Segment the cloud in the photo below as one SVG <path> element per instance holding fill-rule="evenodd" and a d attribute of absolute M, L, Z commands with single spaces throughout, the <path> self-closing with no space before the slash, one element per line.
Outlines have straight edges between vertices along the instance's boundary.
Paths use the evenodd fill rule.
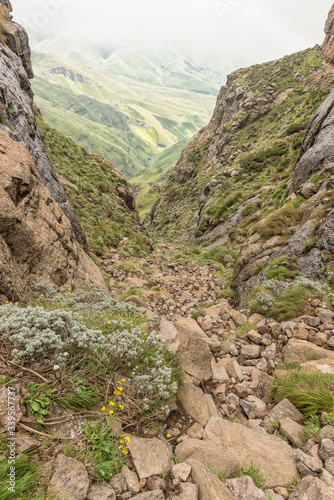
<path fill-rule="evenodd" d="M 14 14 L 16 20 L 27 27 L 29 33 L 39 37 L 52 36 L 65 36 L 71 38 L 91 39 L 97 42 L 119 46 L 125 43 L 154 47 L 161 46 L 182 46 L 186 48 L 217 53 L 235 53 L 252 62 L 259 62 L 280 57 L 286 54 L 321 43 L 324 37 L 323 29 L 328 12 L 332 4 L 332 0 L 247 0 L 93 0 L 19 0 L 13 0 Z"/>

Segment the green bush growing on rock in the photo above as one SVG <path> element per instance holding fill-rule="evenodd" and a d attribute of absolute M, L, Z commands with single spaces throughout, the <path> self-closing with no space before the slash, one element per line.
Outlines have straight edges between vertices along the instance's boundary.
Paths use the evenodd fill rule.
<path fill-rule="evenodd" d="M 300 410 L 307 419 L 322 412 L 331 412 L 334 405 L 334 396 L 332 390 L 334 386 L 334 375 L 321 373 L 311 373 L 304 371 L 299 372 L 294 372 L 282 378 L 279 378 L 272 383 L 271 393 L 277 403 L 286 398 Z"/>
<path fill-rule="evenodd" d="M 268 267 L 266 274 L 266 278 L 269 280 L 275 280 L 282 281 L 289 278 L 294 278 L 300 274 L 298 270 L 296 265 L 292 266 L 287 257 L 282 256 L 273 261 Z M 296 268 L 296 270 L 292 270 L 287 267 L 289 265 Z"/>
<path fill-rule="evenodd" d="M 251 477 L 254 483 L 257 488 L 264 489 L 266 486 L 266 479 L 265 477 L 257 465 L 252 461 L 248 467 L 242 467 L 238 472 L 237 470 L 237 475 L 238 477 L 249 476 Z"/>
<path fill-rule="evenodd" d="M 304 130 L 307 128 L 308 124 L 307 122 L 297 122 L 289 125 L 286 130 L 286 134 L 288 135 L 292 135 L 299 132 Z"/>

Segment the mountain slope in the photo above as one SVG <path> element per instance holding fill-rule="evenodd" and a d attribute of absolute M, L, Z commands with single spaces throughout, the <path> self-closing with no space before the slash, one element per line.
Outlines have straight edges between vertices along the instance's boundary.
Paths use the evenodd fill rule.
<path fill-rule="evenodd" d="M 193 68 L 175 53 L 170 57 L 172 69 L 165 68 L 162 64 L 167 64 L 165 58 L 156 60 L 129 50 L 118 50 L 106 59 L 88 48 L 78 57 L 75 51 L 70 52 L 61 46 L 50 43 L 37 44 L 37 50 L 53 50 L 66 53 L 67 57 L 37 52 L 33 52 L 33 65 L 37 76 L 33 85 L 37 103 L 48 123 L 67 135 L 93 153 L 100 154 L 112 162 L 130 178 L 152 162 L 159 161 L 165 169 L 171 166 L 165 151 L 181 142 L 189 141 L 208 121 L 214 105 L 215 95 L 218 91 L 218 85 L 209 75 L 205 68 Z M 174 72 L 174 64 L 179 68 Z"/>

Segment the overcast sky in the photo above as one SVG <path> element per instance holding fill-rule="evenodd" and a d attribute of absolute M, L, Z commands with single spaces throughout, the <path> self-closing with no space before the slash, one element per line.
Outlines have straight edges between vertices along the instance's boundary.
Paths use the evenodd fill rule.
<path fill-rule="evenodd" d="M 24 25 L 30 33 L 38 36 L 59 35 L 90 39 L 102 42 L 120 45 L 124 43 L 147 44 L 151 46 L 177 46 L 183 43 L 186 47 L 228 53 L 237 53 L 251 62 L 262 62 L 322 43 L 324 36 L 323 28 L 333 0 L 88 0 L 12 0 L 15 20 Z"/>

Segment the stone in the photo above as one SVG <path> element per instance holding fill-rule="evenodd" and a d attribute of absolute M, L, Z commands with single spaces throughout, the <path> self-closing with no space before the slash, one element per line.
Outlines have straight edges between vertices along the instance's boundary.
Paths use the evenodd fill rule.
<path fill-rule="evenodd" d="M 147 483 L 148 490 L 152 491 L 160 489 L 160 490 L 164 491 L 166 488 L 166 484 L 163 478 L 162 478 L 158 476 L 152 476 L 148 478 Z"/>
<path fill-rule="evenodd" d="M 89 477 L 86 469 L 83 464 L 72 458 L 66 456 L 62 454 L 58 454 L 55 461 L 53 474 L 48 486 L 48 491 L 55 494 L 70 495 L 72 500 L 85 500 L 87 496 L 89 487 Z"/>
<path fill-rule="evenodd" d="M 301 364 L 306 362 L 310 357 L 314 357 L 320 359 L 328 358 L 334 360 L 334 351 L 327 350 L 312 343 L 298 339 L 291 339 L 288 343 L 283 350 L 283 354 L 284 362 L 287 363 L 297 362 Z"/>
<path fill-rule="evenodd" d="M 161 318 L 160 321 L 159 335 L 160 339 L 165 342 L 169 350 L 175 353 L 177 352 L 180 346 L 180 342 L 178 338 L 178 334 L 177 330 L 173 324 L 164 318 Z"/>
<path fill-rule="evenodd" d="M 334 312 L 328 309 L 318 308 L 316 310 L 316 314 L 318 318 L 319 318 L 321 323 L 325 324 L 326 323 L 331 323 L 333 320 L 334 316 Z"/>
<path fill-rule="evenodd" d="M 303 448 L 304 441 L 302 437 L 303 435 L 303 430 L 304 430 L 303 426 L 299 424 L 290 418 L 286 417 L 279 420 L 279 426 L 281 433 L 283 433 L 295 447 L 299 448 Z"/>
<path fill-rule="evenodd" d="M 325 468 L 330 474 L 334 475 L 334 456 L 327 458 L 325 462 Z"/>
<path fill-rule="evenodd" d="M 287 399 L 284 399 L 274 407 L 269 414 L 265 419 L 263 424 L 265 428 L 269 433 L 273 434 L 274 430 L 273 425 L 278 423 L 282 419 L 288 417 L 299 424 L 302 424 L 304 420 L 303 414 Z"/>
<path fill-rule="evenodd" d="M 188 436 L 191 438 L 198 439 L 202 439 L 203 437 L 204 427 L 201 425 L 197 423 L 194 423 L 187 431 Z"/>
<path fill-rule="evenodd" d="M 334 488 L 334 479 L 333 475 L 329 473 L 326 469 L 322 469 L 322 470 L 318 477 L 319 477 L 319 479 L 325 482 L 329 487 Z"/>
<path fill-rule="evenodd" d="M 134 436 L 131 436 L 130 441 L 128 444 L 128 448 L 130 453 L 139 479 L 144 479 L 154 475 L 164 474 L 170 471 L 173 465 L 172 454 L 169 448 L 163 442 L 156 438 L 147 439 Z"/>
<path fill-rule="evenodd" d="M 282 496 L 284 500 L 288 500 L 290 494 L 288 490 L 286 488 L 278 487 L 277 489 L 276 487 L 277 494 Z"/>
<path fill-rule="evenodd" d="M 235 458 L 232 457 L 220 447 L 211 442 L 193 439 L 188 439 L 177 445 L 175 449 L 175 456 L 182 462 L 186 461 L 189 459 L 194 459 L 202 463 L 207 466 L 209 464 L 215 471 L 218 467 L 228 477 L 234 476 L 239 467 L 239 461 Z"/>
<path fill-rule="evenodd" d="M 189 318 L 181 318 L 175 323 L 178 333 L 178 337 L 180 344 L 177 354 L 180 356 L 183 370 L 190 375 L 195 375 L 205 382 L 212 379 L 212 369 L 211 362 L 213 358 L 208 342 L 208 338 L 202 330 L 198 326 L 196 321 L 192 320 L 197 326 L 201 332 L 188 330 L 180 326 L 180 320 L 189 320 Z M 186 323 L 182 321 L 182 325 Z"/>
<path fill-rule="evenodd" d="M 312 456 L 304 452 L 300 449 L 296 449 L 294 452 L 296 459 L 303 464 L 309 469 L 314 472 L 317 473 L 321 472 L 321 471 L 323 467 L 322 461 L 317 457 L 316 456 Z"/>
<path fill-rule="evenodd" d="M 334 360 L 326 358 L 327 359 L 322 359 L 310 361 L 301 364 L 300 367 L 302 369 L 311 372 L 318 372 L 323 373 L 334 374 Z"/>
<path fill-rule="evenodd" d="M 262 335 L 257 332 L 257 330 L 252 330 L 247 333 L 247 336 L 249 339 L 250 340 L 256 344 L 262 345 Z"/>
<path fill-rule="evenodd" d="M 260 322 L 266 318 L 262 315 L 257 313 L 253 313 L 248 319 L 248 323 L 251 325 L 256 325 Z"/>
<path fill-rule="evenodd" d="M 229 383 L 230 379 L 225 368 L 218 363 L 217 364 L 213 358 L 211 365 L 212 366 L 213 380 L 217 380 L 219 383 L 224 384 Z"/>
<path fill-rule="evenodd" d="M 178 394 L 178 400 L 184 412 L 194 420 L 201 425 L 204 426 L 212 415 L 212 406 L 209 401 L 207 397 L 200 388 L 196 387 L 190 383 L 184 383 L 180 388 Z"/>
<path fill-rule="evenodd" d="M 323 439 L 321 442 L 319 452 L 321 459 L 325 461 L 327 459 L 331 457 L 334 457 L 334 441 L 330 439 Z"/>
<path fill-rule="evenodd" d="M 250 420 L 251 419 L 261 418 L 266 410 L 266 404 L 260 399 L 255 396 L 247 396 L 247 398 L 240 400 L 240 405 Z"/>
<path fill-rule="evenodd" d="M 86 496 L 86 500 L 116 500 L 116 494 L 114 490 L 112 488 L 96 484 L 95 484 L 90 488 L 87 498 Z"/>
<path fill-rule="evenodd" d="M 330 488 L 322 481 L 316 477 L 308 476 L 301 480 L 299 486 L 290 494 L 289 500 L 334 500 L 334 489 Z"/>
<path fill-rule="evenodd" d="M 320 325 L 320 319 L 316 317 L 304 316 L 303 317 L 303 322 L 307 325 L 314 328 Z"/>
<path fill-rule="evenodd" d="M 123 466 L 121 472 L 124 476 L 127 487 L 128 490 L 132 493 L 139 493 L 140 489 L 140 487 L 138 479 L 136 473 L 130 470 L 127 466 Z"/>
<path fill-rule="evenodd" d="M 270 345 L 266 347 L 266 348 L 262 354 L 262 357 L 268 361 L 273 360 L 271 361 L 275 360 L 276 356 L 277 349 L 276 348 L 276 344 L 274 343 Z"/>
<path fill-rule="evenodd" d="M 245 476 L 232 479 L 228 479 L 226 483 L 228 487 L 234 496 L 238 500 L 267 500 L 267 497 L 263 490 L 256 487 L 251 477 L 249 476 Z"/>
<path fill-rule="evenodd" d="M 179 485 L 180 491 L 181 492 L 177 495 L 173 494 L 173 499 L 178 500 L 198 500 L 198 495 L 199 495 L 198 491 L 198 487 L 196 484 L 190 483 L 182 483 Z"/>
<path fill-rule="evenodd" d="M 127 485 L 125 477 L 123 473 L 118 473 L 120 474 L 117 474 L 111 479 L 109 483 L 112 487 L 115 490 L 116 494 L 121 494 L 121 493 L 126 491 L 127 489 Z"/>
<path fill-rule="evenodd" d="M 200 462 L 194 459 L 190 459 L 186 461 L 192 467 L 191 477 L 193 482 L 198 486 L 199 492 L 199 500 L 235 500 L 235 498 L 229 490 L 219 478 L 214 474 L 204 465 Z"/>
<path fill-rule="evenodd" d="M 334 440 L 334 426 L 330 425 L 326 425 L 321 429 L 319 434 L 321 439 L 329 439 Z"/>
<path fill-rule="evenodd" d="M 133 499 L 140 500 L 164 500 L 165 498 L 164 494 L 163 494 L 162 490 L 158 489 L 154 491 L 152 491 L 144 492 L 134 496 Z"/>
<path fill-rule="evenodd" d="M 246 398 L 248 395 L 248 390 L 247 386 L 245 382 L 236 385 L 234 389 L 235 390 L 235 394 L 240 398 Z"/>
<path fill-rule="evenodd" d="M 188 479 L 191 473 L 191 466 L 185 463 L 180 463 L 173 466 L 172 471 L 174 478 L 177 479 L 182 482 L 186 482 Z"/>
<path fill-rule="evenodd" d="M 39 447 L 41 446 L 41 443 L 35 439 L 22 435 L 17 435 L 15 446 L 15 451 L 16 455 L 19 455 Z"/>
<path fill-rule="evenodd" d="M 218 418 L 211 418 L 205 428 L 204 435 L 204 439 L 223 449 L 225 453 L 234 458 L 244 467 L 249 466 L 252 459 L 256 463 L 266 478 L 266 483 L 269 488 L 273 488 L 279 486 L 286 487 L 290 487 L 298 473 L 297 466 L 292 447 L 279 438 L 253 429 L 250 429 L 242 425 Z"/>
<path fill-rule="evenodd" d="M 259 357 L 261 350 L 260 346 L 256 345 L 255 345 L 250 344 L 242 346 L 240 353 L 241 355 L 247 359 L 256 359 Z"/>
<path fill-rule="evenodd" d="M 229 376 L 239 382 L 242 382 L 244 379 L 244 377 L 241 369 L 239 365 L 236 360 L 233 360 L 229 361 L 226 367 L 226 370 Z"/>

